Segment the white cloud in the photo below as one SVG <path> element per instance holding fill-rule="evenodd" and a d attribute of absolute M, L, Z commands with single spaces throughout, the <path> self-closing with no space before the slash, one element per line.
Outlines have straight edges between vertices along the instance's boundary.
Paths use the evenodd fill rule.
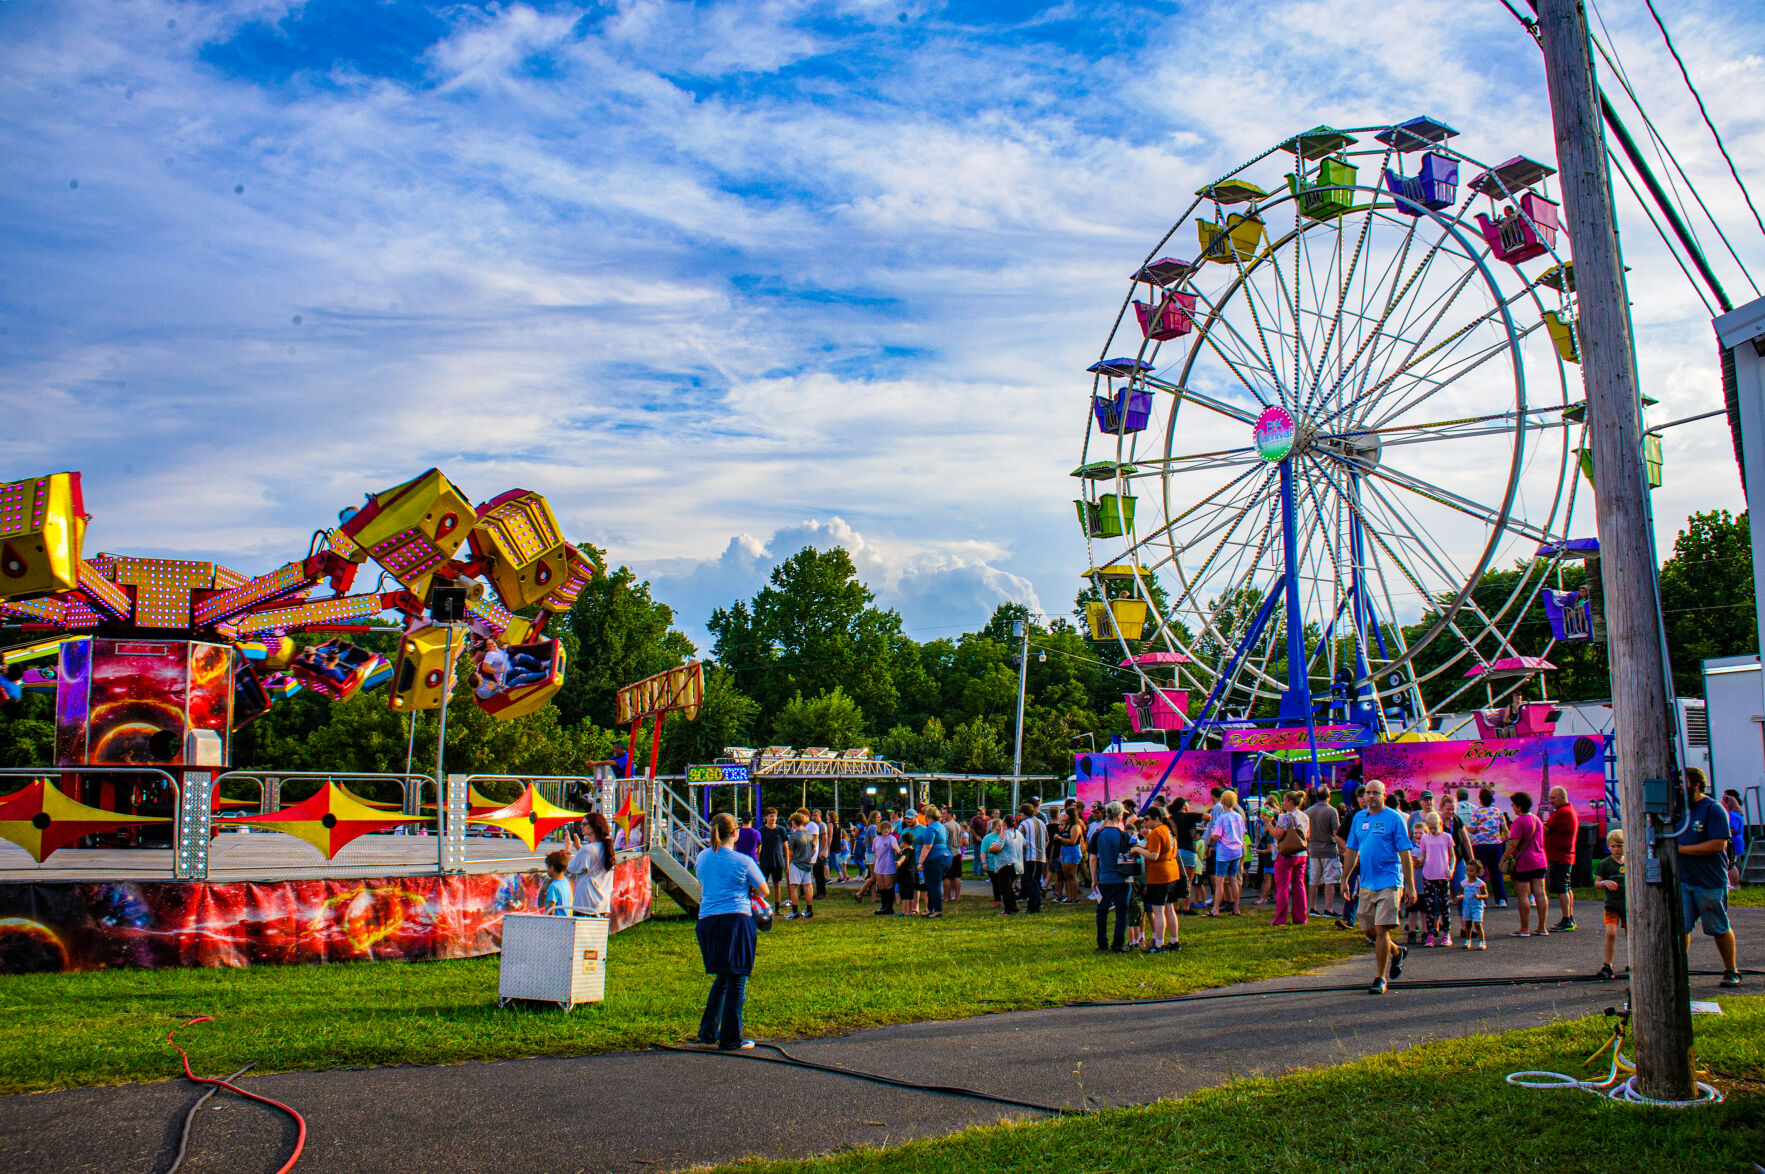
<path fill-rule="evenodd" d="M 1041 605 L 1029 580 L 994 565 L 1008 553 L 997 545 L 972 540 L 927 544 L 866 536 L 839 516 L 808 520 L 775 531 L 763 540 L 747 533 L 733 536 L 717 557 L 703 560 L 667 559 L 637 563 L 636 570 L 651 581 L 656 595 L 676 608 L 685 631 L 706 652 L 711 642 L 701 623 L 714 609 L 749 599 L 768 584 L 773 569 L 804 548 L 843 548 L 851 556 L 859 576 L 875 594 L 875 606 L 899 612 L 907 632 L 921 641 L 954 636 L 980 628 L 1001 602 L 1021 602 L 1040 612 Z"/>

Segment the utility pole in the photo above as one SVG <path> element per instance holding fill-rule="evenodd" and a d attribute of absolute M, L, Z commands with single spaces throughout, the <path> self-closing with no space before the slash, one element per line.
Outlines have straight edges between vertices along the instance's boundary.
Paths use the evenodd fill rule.
<path fill-rule="evenodd" d="M 1643 472 L 1640 402 L 1627 298 L 1583 0 L 1540 0 L 1538 10 L 1568 231 L 1573 250 L 1584 380 L 1596 486 L 1596 503 L 1622 816 L 1626 830 L 1626 879 L 1638 1091 L 1653 1099 L 1689 1099 L 1695 1095 L 1689 986 L 1674 841 L 1661 838 L 1652 817 L 1644 814 L 1644 781 L 1675 779 L 1668 680 L 1651 518 Z M 1648 883 L 1650 840 L 1659 862 L 1659 883 Z"/>
<path fill-rule="evenodd" d="M 1018 658 L 1020 675 L 1017 703 L 1016 726 L 1010 813 L 1018 811 L 1021 774 L 1025 696 L 1027 678 L 1028 618 L 1014 622 L 1013 634 L 1021 638 L 1020 653 Z"/>

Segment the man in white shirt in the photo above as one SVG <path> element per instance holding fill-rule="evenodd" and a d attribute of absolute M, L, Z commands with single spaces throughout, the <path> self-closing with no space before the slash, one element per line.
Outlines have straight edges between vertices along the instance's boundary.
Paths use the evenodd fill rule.
<path fill-rule="evenodd" d="M 1023 838 L 1023 867 L 1020 887 L 1027 913 L 1037 913 L 1041 911 L 1042 881 L 1047 853 L 1048 826 L 1039 815 L 1040 799 L 1032 796 L 1019 810 L 1022 817 L 1017 830 Z"/>

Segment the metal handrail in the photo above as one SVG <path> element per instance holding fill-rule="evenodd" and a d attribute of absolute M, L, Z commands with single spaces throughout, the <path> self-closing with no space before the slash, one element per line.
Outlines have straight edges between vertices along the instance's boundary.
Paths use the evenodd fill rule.
<path fill-rule="evenodd" d="M 299 771 L 285 772 L 272 769 L 253 768 L 249 770 L 229 770 L 217 776 L 213 783 L 217 786 L 223 781 L 243 779 L 256 783 L 260 791 L 260 806 L 266 779 L 274 778 L 283 784 L 291 780 L 322 779 L 327 781 L 372 780 L 383 780 L 398 781 L 406 785 L 412 782 L 426 783 L 433 787 L 437 785 L 431 776 L 416 773 L 406 774 L 374 772 L 318 771 Z"/>
<path fill-rule="evenodd" d="M 659 780 L 652 780 L 654 792 L 652 806 L 662 817 L 651 847 L 659 846 L 684 867 L 691 868 L 696 861 L 698 852 L 710 846 L 710 825 L 691 803 Z M 676 827 L 682 827 L 691 845 L 690 849 L 677 848 L 673 832 Z M 686 820 L 680 821 L 678 811 L 686 812 Z"/>
<path fill-rule="evenodd" d="M 64 774 L 102 774 L 157 775 L 171 786 L 173 794 L 171 826 L 174 858 L 179 829 L 182 819 L 182 787 L 180 781 L 165 770 L 153 767 L 94 766 L 58 767 L 34 767 L 0 768 L 0 777 L 22 777 L 32 780 L 41 779 L 52 785 L 55 777 Z M 34 861 L 31 871 L 47 871 L 44 862 Z M 162 872 L 162 869 L 142 868 L 143 872 Z"/>

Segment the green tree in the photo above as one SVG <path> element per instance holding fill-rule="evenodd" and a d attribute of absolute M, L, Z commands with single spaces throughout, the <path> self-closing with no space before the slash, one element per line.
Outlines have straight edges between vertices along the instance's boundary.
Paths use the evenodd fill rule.
<path fill-rule="evenodd" d="M 909 773 L 938 773 L 947 769 L 949 748 L 943 724 L 937 717 L 928 717 L 919 733 L 905 725 L 897 725 L 880 739 L 875 749 L 877 757 L 896 764 Z"/>
<path fill-rule="evenodd" d="M 689 764 L 712 762 L 721 755 L 725 747 L 749 745 L 754 736 L 760 705 L 737 688 L 734 677 L 720 666 L 713 665 L 706 669 L 704 700 L 697 717 L 689 721 L 681 715 L 672 715 L 664 724 L 661 758 L 665 771 L 678 774 Z"/>
<path fill-rule="evenodd" d="M 877 723 L 892 722 L 899 703 L 892 672 L 895 653 L 905 647 L 898 614 L 873 607 L 874 594 L 860 581 L 849 554 L 842 548 L 820 551 L 807 546 L 772 570 L 769 584 L 750 600 L 715 610 L 708 622 L 716 660 L 736 675 L 743 691 L 760 702 L 763 713 L 777 715 L 794 696 L 821 697 L 838 685 Z"/>
<path fill-rule="evenodd" d="M 1011 752 L 998 725 L 983 717 L 977 716 L 953 729 L 948 742 L 948 771 L 996 774 L 1010 771 Z"/>
<path fill-rule="evenodd" d="M 567 661 L 564 685 L 554 701 L 563 725 L 572 726 L 583 719 L 607 729 L 615 725 L 616 711 L 615 696 L 619 688 L 682 663 L 694 654 L 694 647 L 684 634 L 673 628 L 674 609 L 653 599 L 648 581 L 639 581 L 628 567 L 621 566 L 592 578 L 575 605 L 563 618 L 559 638 L 566 640 Z M 583 550 L 600 566 L 606 566 L 605 552 L 584 543 Z"/>
<path fill-rule="evenodd" d="M 1692 514 L 1675 541 L 1673 553 L 1661 566 L 1660 582 L 1663 612 L 1676 692 L 1687 695 L 1702 695 L 1702 661 L 1710 658 L 1754 653 L 1759 649 L 1748 513 L 1733 516 L 1723 509 Z"/>
<path fill-rule="evenodd" d="M 800 750 L 808 746 L 817 746 L 840 750 L 862 746 L 865 738 L 865 722 L 863 710 L 838 684 L 814 699 L 805 699 L 800 693 L 782 708 L 773 723 L 773 739 L 779 744 L 790 745 Z"/>
<path fill-rule="evenodd" d="M 48 696 L 32 692 L 24 695 L 19 702 L 0 705 L 0 766 L 16 767 L 47 766 L 55 761 L 55 729 L 53 719 L 53 700 Z M 30 781 L 23 778 L 0 778 L 0 793 L 9 793 Z"/>

